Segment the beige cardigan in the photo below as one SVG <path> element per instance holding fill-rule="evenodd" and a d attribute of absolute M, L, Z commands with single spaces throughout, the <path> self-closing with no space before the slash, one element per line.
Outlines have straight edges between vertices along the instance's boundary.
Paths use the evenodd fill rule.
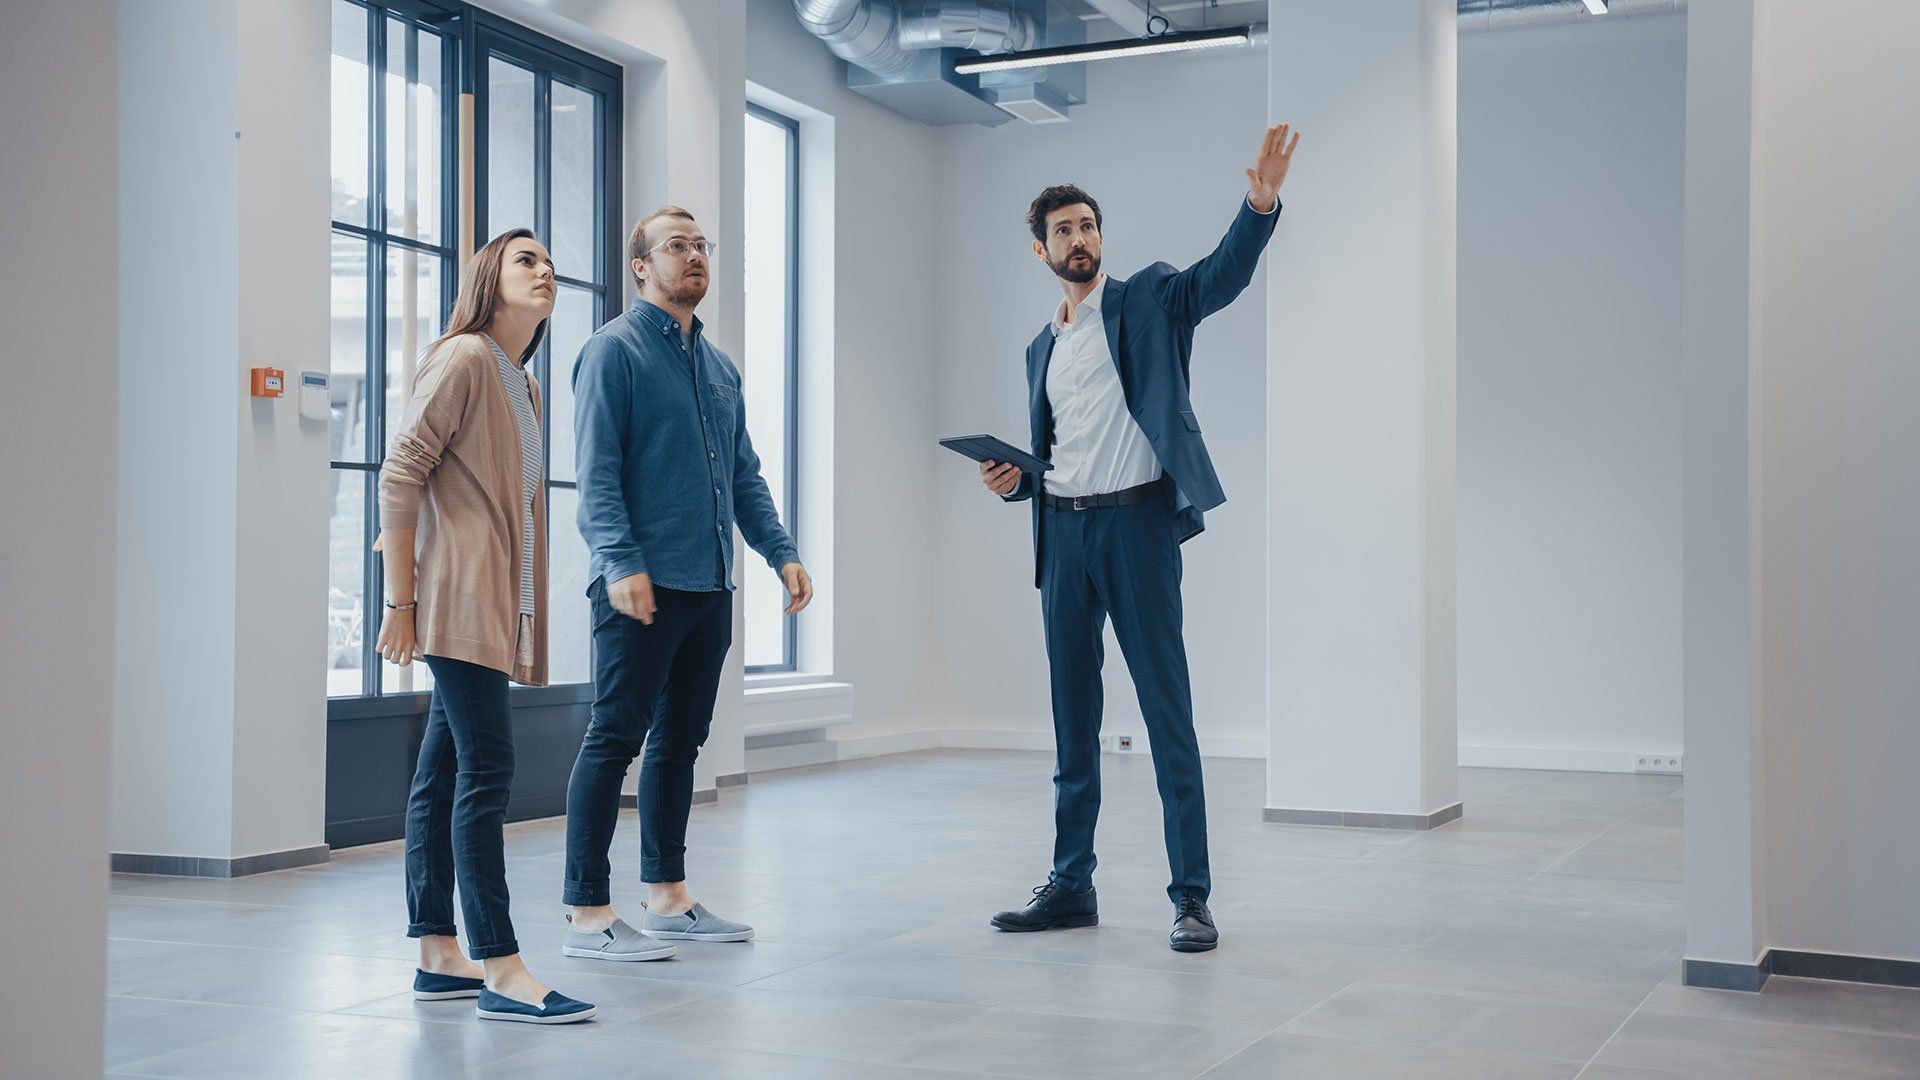
<path fill-rule="evenodd" d="M 533 664 L 516 665 L 524 487 L 519 433 L 492 348 L 481 334 L 466 334 L 442 344 L 427 357 L 416 376 L 414 390 L 380 475 L 379 496 L 381 529 L 416 528 L 416 629 L 421 653 L 461 660 L 507 673 L 514 682 L 541 687 L 548 681 L 546 506 L 544 491 L 535 492 L 535 606 Z M 540 388 L 529 372 L 535 415 L 541 414 Z"/>

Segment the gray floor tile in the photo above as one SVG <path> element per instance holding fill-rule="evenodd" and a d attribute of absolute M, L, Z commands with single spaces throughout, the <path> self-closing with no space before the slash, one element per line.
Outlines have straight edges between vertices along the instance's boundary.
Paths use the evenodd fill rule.
<path fill-rule="evenodd" d="M 998 1004 L 1045 985 L 1053 976 L 1055 965 L 986 957 L 918 953 L 870 947 L 840 955 L 752 982 L 752 988 L 898 999 L 958 1005 L 983 1006 Z"/>
<path fill-rule="evenodd" d="M 1211 1080 L 1270 1080 L 1279 1076 L 1292 1080 L 1571 1080 L 1579 1073 L 1582 1063 L 1470 1050 L 1420 1048 L 1291 1034 L 1283 1031 L 1266 1037 L 1204 1075 Z"/>
<path fill-rule="evenodd" d="M 321 954 L 133 941 L 108 942 L 108 994 L 292 1009 L 317 1012 L 346 1008 L 381 998 L 410 987 L 415 968 L 412 962 Z"/>
<path fill-rule="evenodd" d="M 612 1036 L 597 1023 L 572 1027 L 550 1044 L 481 1066 L 466 1074 L 478 1080 L 549 1080 L 556 1077 L 626 1077 L 633 1076 L 698 1077 L 750 1077 L 761 1080 L 797 1080 L 846 1075 L 847 1062 L 687 1044 L 673 1041 L 626 1039 Z"/>
<path fill-rule="evenodd" d="M 996 1008 L 980 1012 L 957 1023 L 907 1041 L 873 1058 L 887 1064 L 925 1065 L 998 1074 L 1039 1076 L 1158 1077 L 1193 1075 L 1245 1048 L 1265 1033 L 1265 1025 L 1201 1025 L 1041 1013 Z"/>
<path fill-rule="evenodd" d="M 1823 1077 L 1910 1079 L 1920 1077 L 1920 1039 L 1782 1024 L 1641 1012 L 1635 1015 L 1605 1047 L 1596 1060 L 1601 1064 L 1665 1069 L 1699 1077 L 1739 1078 L 1743 1080 L 1804 1080 Z"/>
<path fill-rule="evenodd" d="M 104 1067 L 110 1070 L 143 1059 L 264 1028 L 287 1024 L 310 1015 L 296 1011 L 232 1005 L 114 996 L 106 1000 Z"/>
<path fill-rule="evenodd" d="M 374 1077 L 416 1080 L 467 1076 L 478 1067 L 538 1047 L 567 1034 L 560 1029 L 501 1023 L 442 1024 L 328 1013 L 136 1061 L 115 1071 L 115 1075 L 222 1080 L 256 1080 L 265 1076 L 278 1080 L 338 1080 L 343 1077 Z"/>
<path fill-rule="evenodd" d="M 1346 985 L 1341 980 L 1269 979 L 1216 972 L 1198 973 L 1068 965 L 1045 965 L 1052 975 L 1040 986 L 1004 1003 L 1001 1008 L 1113 1019 L 1275 1028 L 1332 996 Z"/>
<path fill-rule="evenodd" d="M 878 998 L 745 988 L 732 989 L 653 1015 L 650 1019 L 679 1040 L 692 1044 L 804 1056 L 861 1060 L 920 1035 L 942 1029 L 978 1011 L 969 1007 Z"/>
<path fill-rule="evenodd" d="M 1711 990 L 1666 984 L 1655 989 L 1642 1010 L 1655 1015 L 1709 1018 L 1827 1028 L 1838 1030 L 1920 1038 L 1920 989 L 1862 985 L 1795 978 L 1773 977 L 1758 994 Z"/>
<path fill-rule="evenodd" d="M 1518 995 L 1407 988 L 1364 982 L 1351 986 L 1282 1027 L 1284 1033 L 1399 1043 L 1415 1046 L 1474 1049 L 1563 1059 L 1583 1063 L 1592 1058 L 1627 1018 L 1633 1006 L 1572 1005 Z"/>

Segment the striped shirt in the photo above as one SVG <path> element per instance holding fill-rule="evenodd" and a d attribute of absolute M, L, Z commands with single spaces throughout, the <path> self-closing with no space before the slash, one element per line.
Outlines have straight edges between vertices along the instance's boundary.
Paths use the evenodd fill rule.
<path fill-rule="evenodd" d="M 541 438 L 539 420 L 534 411 L 528 378 L 524 370 L 512 361 L 491 337 L 486 336 L 497 361 L 501 378 L 519 430 L 523 481 L 521 561 L 519 607 L 524 622 L 535 614 L 535 600 L 533 560 L 535 547 L 534 501 L 542 481 Z"/>

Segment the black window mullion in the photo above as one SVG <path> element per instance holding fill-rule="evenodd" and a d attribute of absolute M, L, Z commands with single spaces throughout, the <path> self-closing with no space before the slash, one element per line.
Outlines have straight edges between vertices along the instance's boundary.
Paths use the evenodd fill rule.
<path fill-rule="evenodd" d="M 367 385 L 368 431 L 373 444 L 369 449 L 370 461 L 383 464 L 386 451 L 386 280 L 388 221 L 386 199 L 387 54 L 386 11 L 372 7 L 369 69 L 375 84 L 369 98 L 373 114 L 370 129 L 369 159 L 373 172 L 370 203 L 368 326 Z M 384 567 L 382 558 L 372 550 L 379 533 L 375 483 L 369 483 L 364 517 L 366 557 L 365 617 L 363 621 L 363 692 L 371 697 L 381 692 L 382 671 L 376 642 L 384 616 Z"/>

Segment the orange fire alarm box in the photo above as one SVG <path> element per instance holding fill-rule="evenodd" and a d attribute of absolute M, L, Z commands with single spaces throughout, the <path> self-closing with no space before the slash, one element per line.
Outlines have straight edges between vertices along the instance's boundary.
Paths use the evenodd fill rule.
<path fill-rule="evenodd" d="M 278 397 L 284 394 L 284 372 L 280 369 L 268 367 L 256 367 L 251 370 L 251 394 L 255 397 Z"/>

